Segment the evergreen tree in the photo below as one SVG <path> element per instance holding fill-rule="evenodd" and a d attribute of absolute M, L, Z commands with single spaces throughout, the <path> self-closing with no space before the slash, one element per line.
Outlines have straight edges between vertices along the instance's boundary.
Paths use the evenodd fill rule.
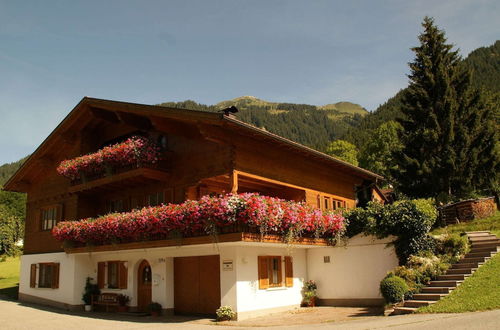
<path fill-rule="evenodd" d="M 452 50 L 452 45 L 446 43 L 445 33 L 436 27 L 432 18 L 425 17 L 422 25 L 425 31 L 419 36 L 420 46 L 412 48 L 415 53 L 415 60 L 409 64 L 411 71 L 409 77 L 410 83 L 402 99 L 404 119 L 399 120 L 403 127 L 400 138 L 403 144 L 403 149 L 395 155 L 399 167 L 394 173 L 399 185 L 400 190 L 410 196 L 421 197 L 450 196 L 462 196 L 471 190 L 475 190 L 492 186 L 491 178 L 498 176 L 498 151 L 496 134 L 492 128 L 492 110 L 482 93 L 472 88 L 470 74 L 456 50 Z"/>

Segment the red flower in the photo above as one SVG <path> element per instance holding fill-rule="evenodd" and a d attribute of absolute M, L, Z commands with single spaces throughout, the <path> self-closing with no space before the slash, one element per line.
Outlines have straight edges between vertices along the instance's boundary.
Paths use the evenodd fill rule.
<path fill-rule="evenodd" d="M 287 201 L 281 199 L 247 193 L 245 194 L 230 194 L 213 197 L 205 196 L 198 201 L 188 200 L 181 204 L 171 204 L 144 208 L 124 213 L 114 213 L 99 217 L 95 219 L 91 218 L 75 221 L 60 222 L 52 231 L 52 235 L 58 240 L 79 243 L 108 244 L 118 242 L 125 242 L 163 238 L 172 232 L 176 232 L 184 236 L 212 233 L 226 226 L 239 225 L 257 228 L 263 233 L 271 233 L 286 236 L 292 232 L 295 236 L 312 235 L 319 237 L 332 238 L 343 232 L 345 225 L 344 219 L 341 215 L 323 211 L 302 203 Z"/>

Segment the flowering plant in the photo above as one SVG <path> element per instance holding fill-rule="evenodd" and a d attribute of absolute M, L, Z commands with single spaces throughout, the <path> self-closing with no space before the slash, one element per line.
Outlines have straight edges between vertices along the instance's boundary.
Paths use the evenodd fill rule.
<path fill-rule="evenodd" d="M 301 202 L 294 202 L 252 193 L 228 194 L 215 197 L 205 196 L 198 201 L 188 200 L 181 204 L 170 204 L 144 208 L 122 213 L 112 213 L 96 218 L 89 218 L 78 221 L 67 221 L 58 223 L 52 231 L 52 235 L 59 241 L 81 244 L 89 243 L 102 244 L 160 239 L 166 238 L 171 233 L 179 233 L 186 237 L 195 235 L 216 233 L 224 228 L 239 227 L 238 232 L 243 226 L 259 229 L 261 233 L 277 234 L 286 237 L 293 231 L 294 238 L 307 235 L 316 237 L 333 238 L 338 237 L 345 229 L 344 219 L 341 215 L 330 212 L 324 212 Z"/>
<path fill-rule="evenodd" d="M 57 168 L 57 172 L 61 175 L 72 180 L 76 180 L 81 178 L 81 172 L 89 175 L 93 175 L 105 172 L 106 165 L 111 167 L 132 165 L 147 164 L 152 164 L 158 162 L 160 155 L 160 150 L 152 141 L 146 138 L 138 136 L 133 136 L 123 142 L 104 147 L 96 152 L 85 155 L 72 159 L 62 161 Z"/>

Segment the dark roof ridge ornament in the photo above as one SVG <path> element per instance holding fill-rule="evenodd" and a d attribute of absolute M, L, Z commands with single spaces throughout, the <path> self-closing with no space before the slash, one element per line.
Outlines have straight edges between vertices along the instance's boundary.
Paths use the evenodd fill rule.
<path fill-rule="evenodd" d="M 234 105 L 232 106 L 221 110 L 218 112 L 222 112 L 225 114 L 223 115 L 229 116 L 235 113 L 239 112 L 239 111 Z"/>

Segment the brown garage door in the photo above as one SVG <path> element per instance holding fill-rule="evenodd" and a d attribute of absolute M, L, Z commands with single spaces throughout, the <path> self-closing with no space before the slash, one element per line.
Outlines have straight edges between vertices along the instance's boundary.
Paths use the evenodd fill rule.
<path fill-rule="evenodd" d="M 200 314 L 211 315 L 215 314 L 216 309 L 220 307 L 220 280 L 219 255 L 213 255 L 211 256 L 181 257 L 174 258 L 174 306 L 176 314 Z"/>

